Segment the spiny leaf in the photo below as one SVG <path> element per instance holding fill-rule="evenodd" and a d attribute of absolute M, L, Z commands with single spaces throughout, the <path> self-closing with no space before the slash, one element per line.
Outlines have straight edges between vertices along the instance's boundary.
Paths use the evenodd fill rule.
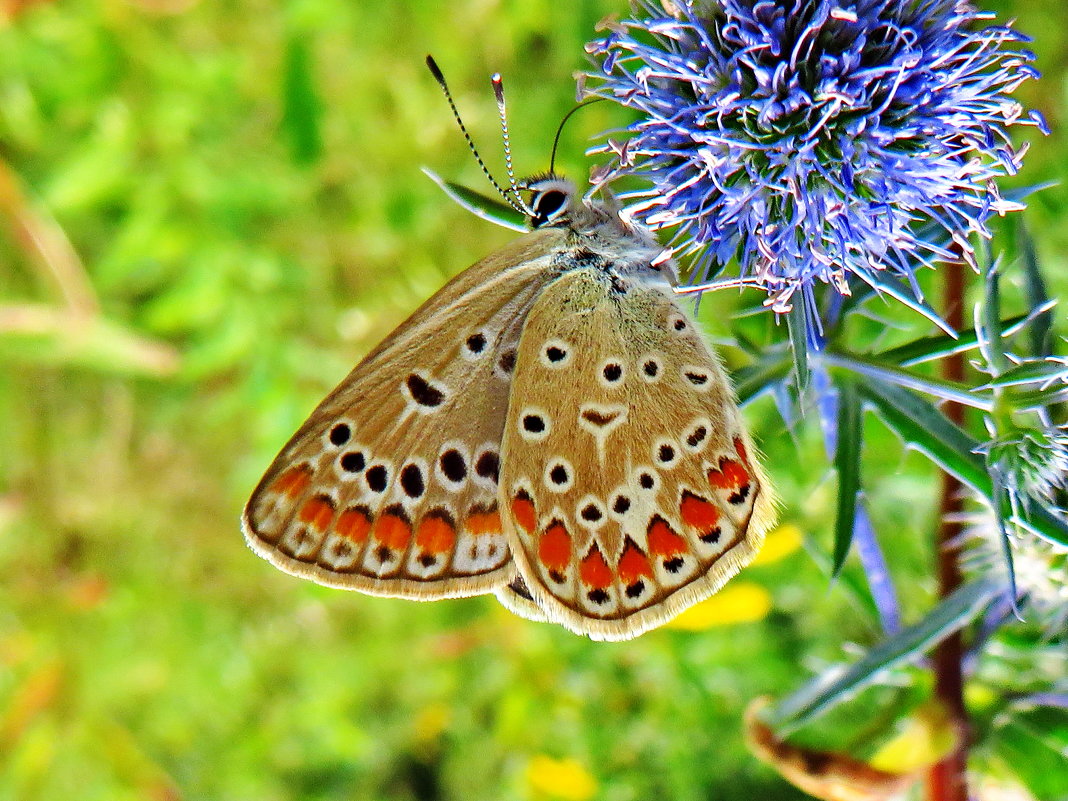
<path fill-rule="evenodd" d="M 848 700 L 873 683 L 888 670 L 916 660 L 927 650 L 966 625 L 1004 590 L 1000 581 L 991 576 L 963 586 L 942 601 L 920 622 L 908 627 L 867 652 L 858 662 L 837 672 L 828 671 L 808 682 L 777 705 L 769 721 L 781 737 L 787 736 L 819 715 Z"/>

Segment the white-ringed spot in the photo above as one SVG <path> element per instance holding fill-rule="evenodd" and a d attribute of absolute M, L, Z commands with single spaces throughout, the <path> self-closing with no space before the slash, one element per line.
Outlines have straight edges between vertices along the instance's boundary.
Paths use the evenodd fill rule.
<path fill-rule="evenodd" d="M 708 418 L 702 417 L 695 419 L 680 439 L 680 443 L 685 450 L 691 453 L 699 453 L 707 446 L 711 429 L 711 423 Z"/>
<path fill-rule="evenodd" d="M 639 360 L 640 366 L 639 374 L 644 381 L 648 383 L 655 383 L 661 379 L 664 369 L 663 362 L 660 357 L 652 354 L 648 354 Z"/>
<path fill-rule="evenodd" d="M 464 486 L 467 480 L 469 472 L 469 456 L 465 445 L 458 441 L 451 441 L 444 444 L 438 454 L 434 468 L 434 475 L 438 483 L 447 490 L 451 492 L 456 492 Z"/>
<path fill-rule="evenodd" d="M 329 445 L 334 448 L 340 448 L 344 446 L 351 440 L 353 433 L 353 426 L 348 420 L 339 420 L 327 429 L 326 434 L 326 439 Z"/>
<path fill-rule="evenodd" d="M 669 329 L 675 332 L 681 332 L 685 330 L 689 324 L 685 316 L 678 314 L 671 314 L 668 319 L 668 325 Z"/>
<path fill-rule="evenodd" d="M 495 491 L 499 478 L 500 462 L 499 452 L 493 443 L 486 442 L 474 451 L 473 460 L 474 473 L 472 477 L 476 483 Z"/>
<path fill-rule="evenodd" d="M 445 401 L 447 395 L 444 386 L 428 378 L 424 371 L 417 370 L 409 374 L 401 386 L 402 393 L 411 400 L 417 410 L 425 414 L 431 413 Z"/>
<path fill-rule="evenodd" d="M 551 421 L 546 412 L 539 407 L 530 406 L 523 409 L 518 416 L 517 423 L 517 429 L 520 436 L 527 441 L 538 442 L 545 440 L 551 431 Z"/>
<path fill-rule="evenodd" d="M 568 366 L 573 360 L 572 348 L 570 344 L 560 339 L 554 338 L 546 341 L 539 352 L 539 359 L 541 364 L 545 367 L 552 369 L 558 369 Z"/>
<path fill-rule="evenodd" d="M 363 475 L 367 488 L 373 493 L 379 495 L 383 495 L 388 488 L 393 477 L 392 467 L 388 462 L 380 461 L 372 464 L 366 469 Z"/>
<path fill-rule="evenodd" d="M 634 470 L 633 477 L 634 475 L 633 483 L 642 491 L 654 493 L 659 489 L 659 479 L 657 475 L 656 470 L 648 466 L 640 466 Z"/>
<path fill-rule="evenodd" d="M 399 476 L 399 484 L 405 496 L 412 500 L 419 500 L 425 493 L 428 476 L 426 463 L 423 459 L 413 458 L 400 469 Z"/>
<path fill-rule="evenodd" d="M 370 461 L 370 450 L 361 444 L 350 441 L 338 454 L 335 463 L 336 472 L 342 480 L 352 480 L 361 474 L 365 469 Z"/>
<path fill-rule="evenodd" d="M 465 359 L 473 361 L 485 356 L 489 352 L 492 339 L 492 335 L 487 329 L 483 328 L 469 333 L 460 345 L 460 353 Z"/>
<path fill-rule="evenodd" d="M 618 357 L 611 357 L 602 362 L 599 368 L 597 374 L 598 381 L 605 387 L 614 389 L 622 386 L 625 378 L 625 371 L 623 360 Z"/>
<path fill-rule="evenodd" d="M 674 467 L 678 464 L 680 457 L 680 450 L 677 444 L 671 440 L 666 438 L 662 438 L 656 441 L 652 449 L 652 458 L 654 463 L 661 469 L 670 469 Z"/>
<path fill-rule="evenodd" d="M 684 365 L 680 371 L 682 384 L 691 390 L 698 392 L 707 392 L 711 389 L 713 382 L 711 373 L 707 368 L 693 365 Z"/>
<path fill-rule="evenodd" d="M 627 486 L 619 486 L 609 497 L 609 509 L 612 516 L 618 520 L 623 519 L 631 509 L 633 504 L 633 499 L 631 493 L 631 488 Z"/>
<path fill-rule="evenodd" d="M 559 493 L 567 492 L 574 485 L 575 477 L 574 470 L 570 462 L 565 458 L 557 456 L 549 459 L 546 466 L 543 478 L 544 486 L 552 492 Z"/>
<path fill-rule="evenodd" d="M 596 530 L 602 527 L 607 519 L 607 512 L 600 500 L 591 495 L 586 495 L 577 503 L 575 516 L 580 525 L 591 530 Z"/>

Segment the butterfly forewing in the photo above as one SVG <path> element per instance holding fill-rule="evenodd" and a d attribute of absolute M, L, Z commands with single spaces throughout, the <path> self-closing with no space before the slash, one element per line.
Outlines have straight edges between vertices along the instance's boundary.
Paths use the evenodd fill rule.
<path fill-rule="evenodd" d="M 251 548 L 284 570 L 325 584 L 377 594 L 424 598 L 472 595 L 504 585 L 516 575 L 497 502 L 501 441 L 519 339 L 527 313 L 553 272 L 549 259 L 563 235 L 559 230 L 536 231 L 462 273 L 432 298 L 350 373 L 316 410 L 276 458 L 246 506 L 242 522 Z"/>
<path fill-rule="evenodd" d="M 772 518 L 772 499 L 721 365 L 691 321 L 674 302 L 666 282 L 658 285 L 614 275 L 610 265 L 575 269 L 546 287 L 525 319 L 503 440 L 502 499 L 522 580 L 498 592 L 503 603 L 523 615 L 548 618 L 596 639 L 627 639 L 657 625 L 710 594 L 752 559 Z"/>

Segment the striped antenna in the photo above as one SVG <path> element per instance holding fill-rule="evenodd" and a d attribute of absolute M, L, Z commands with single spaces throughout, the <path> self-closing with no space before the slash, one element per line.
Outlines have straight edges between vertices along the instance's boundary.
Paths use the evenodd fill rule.
<path fill-rule="evenodd" d="M 496 72 L 491 79 L 498 109 L 502 132 L 503 144 L 507 173 L 511 192 L 516 201 L 523 207 L 524 212 L 531 216 L 536 216 L 532 209 L 530 209 L 521 196 L 514 172 L 510 147 L 510 140 L 507 120 L 505 96 L 502 76 Z"/>
<path fill-rule="evenodd" d="M 480 155 L 459 113 L 443 74 L 432 56 L 427 55 L 426 60 L 427 66 L 442 90 L 458 125 L 473 155 L 484 174 L 491 184 L 507 203 L 515 210 L 525 215 L 532 216 L 532 212 L 520 198 L 518 204 L 509 193 L 505 191 L 493 176 Z M 511 172 L 510 159 L 506 143 L 506 156 L 509 165 L 508 169 L 512 192 L 515 193 L 515 182 Z M 495 93 L 499 76 L 494 76 Z M 507 132 L 504 138 L 507 144 Z"/>

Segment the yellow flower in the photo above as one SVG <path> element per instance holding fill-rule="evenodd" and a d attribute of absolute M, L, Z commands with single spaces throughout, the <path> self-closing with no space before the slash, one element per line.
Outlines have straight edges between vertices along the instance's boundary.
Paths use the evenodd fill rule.
<path fill-rule="evenodd" d="M 943 758 L 956 746 L 958 737 L 948 714 L 939 703 L 931 701 L 917 709 L 912 716 L 905 720 L 898 734 L 882 745 L 869 761 L 870 765 L 878 769 L 900 773 L 908 773 L 929 767 Z"/>
<path fill-rule="evenodd" d="M 753 582 L 735 581 L 716 594 L 686 610 L 666 625 L 671 628 L 693 631 L 699 631 L 715 626 L 759 621 L 764 618 L 772 608 L 771 594 L 762 586 Z"/>
<path fill-rule="evenodd" d="M 788 523 L 779 526 L 768 534 L 764 544 L 753 561 L 753 565 L 762 565 L 778 561 L 795 552 L 801 547 L 803 539 L 802 531 L 797 525 Z"/>
<path fill-rule="evenodd" d="M 537 755 L 531 758 L 526 768 L 526 781 L 532 795 L 570 801 L 588 801 L 595 795 L 597 788 L 596 780 L 579 761 L 571 758 L 557 759 L 544 755 Z"/>

